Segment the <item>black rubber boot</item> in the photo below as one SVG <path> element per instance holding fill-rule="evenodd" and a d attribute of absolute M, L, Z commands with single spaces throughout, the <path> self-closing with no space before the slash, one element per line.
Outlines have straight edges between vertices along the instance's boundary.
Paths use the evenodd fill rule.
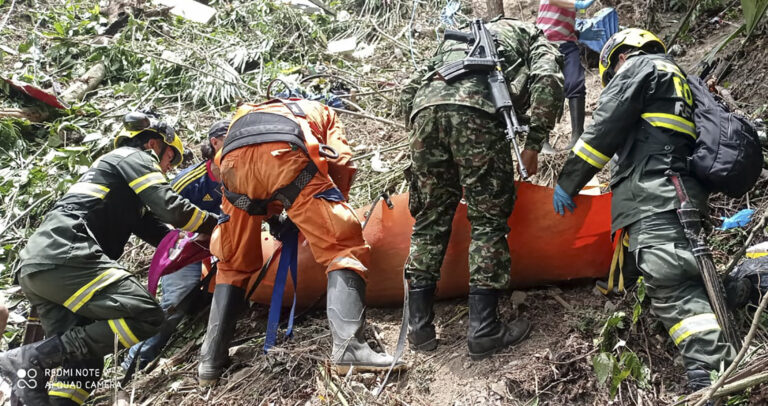
<path fill-rule="evenodd" d="M 53 369 L 58 367 L 63 363 L 65 354 L 63 344 L 58 335 L 41 341 L 12 349 L 0 354 L 0 374 L 11 382 L 12 397 L 21 402 L 20 404 L 31 406 L 46 405 L 50 404 L 47 385 Z"/>
<path fill-rule="evenodd" d="M 571 138 L 569 145 L 569 150 L 574 146 L 580 137 L 584 130 L 585 110 L 585 96 L 574 98 L 569 98 L 569 107 L 572 131 Z"/>
<path fill-rule="evenodd" d="M 436 337 L 435 327 L 433 323 L 434 317 L 433 307 L 434 295 L 436 288 L 435 284 L 420 286 L 410 286 L 408 298 L 409 318 L 408 335 L 408 339 L 411 349 L 417 351 L 433 351 L 438 345 Z"/>
<path fill-rule="evenodd" d="M 336 270 L 328 273 L 327 306 L 327 315 L 333 340 L 332 361 L 339 374 L 346 374 L 352 366 L 358 372 L 387 370 L 392 363 L 393 357 L 387 354 L 377 353 L 370 348 L 364 337 L 365 313 L 365 281 L 352 270 Z M 400 369 L 404 364 L 400 360 L 394 369 Z"/>
<path fill-rule="evenodd" d="M 471 287 L 469 297 L 469 326 L 468 339 L 469 355 L 472 360 L 480 360 L 488 357 L 500 350 L 520 342 L 528 336 L 531 326 L 527 320 L 519 319 L 508 325 L 500 321 L 497 316 L 498 299 L 500 294 L 499 290 Z"/>
<path fill-rule="evenodd" d="M 200 360 L 198 368 L 199 382 L 200 386 L 210 386 L 215 385 L 229 362 L 229 346 L 234 336 L 237 319 L 245 306 L 245 290 L 228 284 L 216 284 L 208 324 L 201 350 Z"/>
<path fill-rule="evenodd" d="M 709 387 L 711 383 L 710 373 L 703 369 L 691 369 L 687 371 L 688 385 L 687 383 L 688 388 L 691 392 L 695 392 L 702 389 Z"/>

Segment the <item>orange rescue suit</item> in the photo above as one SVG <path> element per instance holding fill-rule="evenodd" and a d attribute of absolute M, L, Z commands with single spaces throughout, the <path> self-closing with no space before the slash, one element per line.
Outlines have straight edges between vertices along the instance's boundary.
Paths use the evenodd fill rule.
<path fill-rule="evenodd" d="M 360 219 L 346 201 L 356 169 L 351 160 L 352 152 L 345 137 L 343 127 L 336 113 L 321 103 L 300 99 L 289 99 L 303 110 L 304 117 L 297 116 L 279 100 L 258 104 L 245 104 L 239 107 L 232 121 L 233 127 L 240 117 L 253 112 L 277 114 L 295 121 L 301 128 L 310 155 L 286 141 L 270 142 L 248 145 L 231 150 L 222 158 L 220 150 L 215 162 L 220 166 L 222 183 L 231 192 L 247 195 L 250 199 L 267 199 L 277 190 L 291 183 L 312 159 L 319 169 L 285 212 L 305 237 L 316 261 L 326 267 L 326 272 L 341 269 L 353 270 L 365 279 L 370 250 L 362 235 Z M 279 201 L 271 201 L 266 215 L 250 215 L 224 198 L 222 202 L 222 216 L 211 237 L 211 251 L 219 260 L 216 282 L 246 288 L 251 274 L 259 270 L 263 262 L 260 239 L 262 221 L 271 215 L 279 213 L 283 207 Z M 329 159 L 316 153 L 318 144 L 327 144 L 339 154 L 338 158 Z M 344 199 L 339 199 L 339 193 L 333 193 L 333 189 L 340 191 Z"/>

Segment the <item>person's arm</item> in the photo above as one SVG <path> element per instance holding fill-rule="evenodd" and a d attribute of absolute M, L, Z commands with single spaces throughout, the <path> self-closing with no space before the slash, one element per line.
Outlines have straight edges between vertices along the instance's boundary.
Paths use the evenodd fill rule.
<path fill-rule="evenodd" d="M 165 224 L 158 220 L 151 212 L 146 212 L 142 218 L 136 223 L 132 232 L 142 240 L 156 248 L 162 240 L 171 229 Z"/>
<path fill-rule="evenodd" d="M 343 125 L 339 118 L 337 113 L 323 104 L 322 109 L 320 128 L 324 131 L 325 144 L 333 148 L 339 155 L 338 159 L 328 160 L 329 164 L 328 169 L 329 175 L 340 191 L 347 200 L 357 170 L 356 166 L 352 160 L 353 153 L 346 137 Z"/>
<path fill-rule="evenodd" d="M 600 97 L 597 108 L 593 113 L 593 124 L 587 128 L 574 147 L 558 177 L 557 184 L 570 196 L 575 196 L 588 181 L 607 164 L 610 159 L 627 141 L 627 136 L 637 125 L 645 105 L 645 98 L 655 80 L 656 71 L 651 62 L 641 59 L 631 59 L 625 62 L 634 64 L 620 70 L 604 90 Z"/>
<path fill-rule="evenodd" d="M 156 159 L 144 152 L 136 152 L 124 158 L 117 166 L 120 173 L 134 192 L 156 217 L 163 222 L 186 231 L 210 234 L 217 223 L 217 216 L 200 209 L 171 189 L 164 175 L 159 169 Z"/>
<path fill-rule="evenodd" d="M 562 8 L 570 10 L 576 10 L 585 9 L 589 7 L 595 0 L 549 0 L 549 4 Z"/>
<path fill-rule="evenodd" d="M 525 144 L 525 149 L 539 152 L 553 129 L 561 113 L 564 99 L 564 80 L 561 68 L 560 53 L 546 38 L 541 30 L 537 30 L 536 34 L 530 39 L 529 58 L 530 73 L 529 78 L 530 115 L 531 119 L 529 132 Z"/>

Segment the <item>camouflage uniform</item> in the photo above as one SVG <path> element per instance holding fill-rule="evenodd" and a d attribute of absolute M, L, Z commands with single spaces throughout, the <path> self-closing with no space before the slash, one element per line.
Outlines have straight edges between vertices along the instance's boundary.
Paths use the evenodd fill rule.
<path fill-rule="evenodd" d="M 468 206 L 468 217 L 472 225 L 472 239 L 469 258 L 471 286 L 503 290 L 509 285 L 510 261 L 506 235 L 509 231 L 507 224 L 515 200 L 514 169 L 510 149 L 504 138 L 504 128 L 491 100 L 485 74 L 471 74 L 451 84 L 421 73 L 410 81 L 404 90 L 401 101 L 408 123 L 413 129 L 409 137 L 412 156 L 410 210 L 415 220 L 409 258 L 404 269 L 412 285 L 434 284 L 439 278 L 439 272 L 450 236 L 455 209 L 462 197 L 462 186 Z M 563 81 L 559 52 L 534 25 L 514 20 L 503 20 L 486 25 L 500 37 L 499 51 L 516 110 L 519 116 L 530 108 L 530 131 L 525 142 L 525 149 L 539 151 L 560 114 L 563 100 Z M 466 44 L 445 40 L 428 66 L 431 71 L 465 57 Z"/>

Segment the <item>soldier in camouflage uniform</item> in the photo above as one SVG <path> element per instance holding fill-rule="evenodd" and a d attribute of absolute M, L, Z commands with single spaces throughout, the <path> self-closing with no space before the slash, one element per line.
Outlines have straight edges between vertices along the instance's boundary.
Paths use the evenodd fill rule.
<path fill-rule="evenodd" d="M 695 390 L 710 385 L 710 372 L 730 363 L 735 355 L 733 347 L 727 343 L 711 307 L 695 259 L 675 211 L 679 204 L 673 184 L 664 173 L 668 170 L 678 172 L 692 202 L 704 214 L 707 209 L 707 191 L 687 172 L 687 160 L 695 144 L 696 134 L 693 119 L 693 98 L 684 72 L 665 52 L 664 44 L 652 33 L 639 29 L 626 29 L 612 36 L 601 52 L 600 71 L 604 89 L 593 115 L 594 121 L 574 146 L 558 178 L 553 201 L 556 211 L 563 215 L 566 207 L 572 211 L 575 206 L 571 199 L 616 153 L 618 161 L 612 168 L 612 229 L 625 229 L 629 237 L 629 247 L 644 278 L 652 310 L 665 326 L 682 355 L 691 388 Z"/>
<path fill-rule="evenodd" d="M 181 162 L 183 153 L 181 141 L 170 126 L 140 113 L 126 115 L 129 123 L 139 123 L 138 127 L 124 130 L 115 141 L 116 149 L 100 157 L 64 195 L 47 215 L 22 252 L 17 275 L 22 289 L 32 305 L 37 307 L 47 338 L 37 343 L 23 346 L 0 354 L 0 373 L 12 382 L 13 395 L 29 406 L 82 404 L 99 381 L 105 355 L 113 352 L 115 337 L 126 348 L 152 336 L 164 320 L 164 313 L 154 299 L 133 275 L 117 262 L 132 233 L 156 247 L 169 230 L 167 223 L 190 232 L 210 233 L 216 225 L 217 216 L 201 210 L 172 190 L 163 173 Z M 64 367 L 49 386 L 50 373 L 59 366 Z"/>
<path fill-rule="evenodd" d="M 406 87 L 401 100 L 408 123 L 412 128 L 409 138 L 412 157 L 410 195 L 410 211 L 415 219 L 409 256 L 404 271 L 409 283 L 409 341 L 412 349 L 431 350 L 437 347 L 432 307 L 434 294 L 451 232 L 451 226 L 456 208 L 463 195 L 468 205 L 468 217 L 472 227 L 469 257 L 470 282 L 468 347 L 472 359 L 482 359 L 507 346 L 521 341 L 531 329 L 528 321 L 518 320 L 508 326 L 497 319 L 498 296 L 509 286 L 511 264 L 506 236 L 509 231 L 507 223 L 515 202 L 514 167 L 509 144 L 505 140 L 504 126 L 490 98 L 486 73 L 470 74 L 450 84 L 424 72 L 416 74 Z M 499 39 L 499 52 L 518 116 L 530 108 L 530 129 L 522 156 L 523 164 L 531 175 L 537 171 L 537 155 L 560 114 L 563 100 L 563 82 L 559 52 L 535 25 L 506 19 L 486 25 Z M 466 56 L 467 44 L 444 40 L 427 68 L 432 71 Z"/>

